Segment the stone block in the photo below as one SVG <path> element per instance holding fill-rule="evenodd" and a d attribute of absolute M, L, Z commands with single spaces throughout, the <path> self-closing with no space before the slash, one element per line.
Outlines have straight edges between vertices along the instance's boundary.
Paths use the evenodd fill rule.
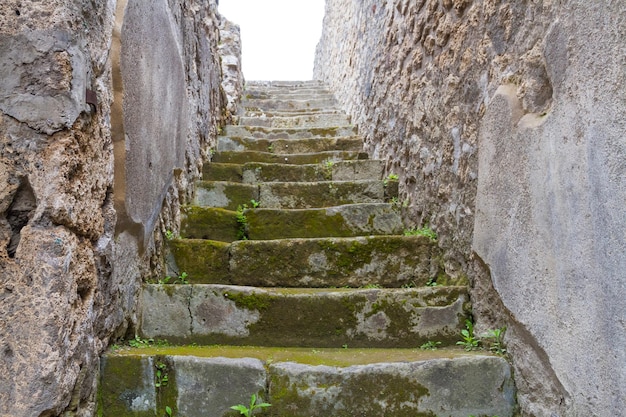
<path fill-rule="evenodd" d="M 308 238 L 361 236 L 401 234 L 404 227 L 398 211 L 393 208 L 391 204 L 378 203 L 370 204 L 354 204 L 338 206 L 329 208 L 288 210 L 280 209 L 254 209 L 246 212 L 248 238 L 252 240 L 261 240 L 287 238 Z"/>
<path fill-rule="evenodd" d="M 232 405 L 243 404 L 248 405 L 252 394 L 260 395 L 265 398 L 266 378 L 266 371 L 263 364 L 260 360 L 251 358 L 239 358 L 235 359 L 218 357 L 212 358 L 205 358 L 190 356 L 171 356 L 176 376 L 177 400 L 176 415 L 188 417 L 222 417 L 226 415 L 234 415 L 230 409 Z"/>
<path fill-rule="evenodd" d="M 445 278 L 440 263 L 440 253 L 435 243 L 427 238 L 418 236 L 370 236 L 368 237 L 343 238 L 292 239 L 261 241 L 239 241 L 231 244 L 230 270 L 233 281 L 243 285 L 298 287 L 302 286 L 321 287 L 357 287 L 373 284 L 389 287 L 399 287 L 403 285 L 424 285 L 431 279 Z"/>
<path fill-rule="evenodd" d="M 452 346 L 458 339 L 466 317 L 465 305 L 468 299 L 465 287 L 427 287 L 411 289 L 261 289 L 249 287 L 214 285 L 155 285 L 147 285 L 142 300 L 142 337 L 165 339 L 178 343 L 222 344 L 276 346 L 340 347 L 344 345 L 355 347 L 416 347 L 430 340 L 436 340 Z"/>
<path fill-rule="evenodd" d="M 503 358 L 488 356 L 475 356 L 452 359 L 440 359 L 418 362 L 392 363 L 364 365 L 341 368 L 326 366 L 313 366 L 287 362 L 271 364 L 269 369 L 271 408 L 271 416 L 290 417 L 332 416 L 336 417 L 373 416 L 405 417 L 410 416 L 467 417 L 471 415 L 510 417 L 515 413 L 515 392 L 510 367 Z"/>
<path fill-rule="evenodd" d="M 267 183 L 259 185 L 259 200 L 263 208 L 286 208 L 293 209 L 325 207 L 348 204 L 365 203 L 385 203 L 385 191 L 383 182 L 379 180 L 363 180 L 359 181 L 332 182 L 290 183 Z"/>

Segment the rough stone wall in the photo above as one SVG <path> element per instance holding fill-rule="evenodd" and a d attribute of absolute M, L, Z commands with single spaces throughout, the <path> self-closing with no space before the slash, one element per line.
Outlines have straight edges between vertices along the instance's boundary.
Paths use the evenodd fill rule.
<path fill-rule="evenodd" d="M 237 106 L 241 99 L 243 93 L 244 81 L 241 62 L 242 45 L 239 26 L 223 18 L 220 24 L 220 38 L 219 51 L 222 58 L 221 62 L 223 78 L 222 86 L 226 95 L 228 115 L 226 116 L 231 117 L 237 113 Z"/>
<path fill-rule="evenodd" d="M 624 226 L 624 140 L 624 47 L 626 10 L 616 1 L 398 0 L 327 0 L 323 32 L 316 56 L 315 77 L 328 83 L 358 126 L 371 156 L 388 159 L 388 171 L 400 175 L 401 191 L 410 203 L 407 213 L 414 224 L 429 224 L 438 232 L 440 245 L 447 250 L 446 270 L 452 274 L 469 275 L 478 330 L 508 325 L 506 340 L 514 363 L 522 415 L 536 416 L 620 415 L 625 407 L 623 346 L 625 331 Z"/>
<path fill-rule="evenodd" d="M 0 379 L 0 416 L 86 416 L 94 414 L 94 399 L 100 354 L 111 341 L 132 332 L 138 292 L 143 278 L 161 271 L 162 231 L 178 229 L 178 207 L 190 198 L 192 190 L 188 185 L 198 176 L 209 149 L 214 144 L 224 105 L 218 49 L 220 19 L 215 1 L 189 0 L 154 1 L 6 0 L 0 9 L 0 363 L 4 377 Z"/>

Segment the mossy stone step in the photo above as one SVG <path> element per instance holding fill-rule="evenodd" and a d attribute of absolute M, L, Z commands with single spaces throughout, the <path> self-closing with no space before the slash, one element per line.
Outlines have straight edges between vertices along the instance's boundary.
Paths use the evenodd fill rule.
<path fill-rule="evenodd" d="M 297 95 L 284 95 L 276 96 L 266 95 L 262 98 L 256 98 L 252 95 L 247 95 L 250 97 L 242 100 L 241 107 L 245 110 L 251 107 L 263 110 L 304 110 L 324 108 L 337 108 L 337 102 L 331 94 L 325 93 L 315 93 L 303 94 L 301 93 Z M 247 97 L 246 92 L 243 97 Z"/>
<path fill-rule="evenodd" d="M 343 114 L 342 110 L 327 108 L 314 108 L 306 110 L 266 110 L 256 107 L 246 107 L 241 116 L 246 117 L 287 117 L 311 115 L 320 115 Z"/>
<path fill-rule="evenodd" d="M 305 89 L 310 88 L 321 89 L 325 89 L 326 87 L 324 83 L 318 80 L 279 80 L 268 81 L 264 80 L 255 80 L 253 81 L 246 81 L 246 90 L 251 89 L 260 89 L 264 90 L 279 89 Z"/>
<path fill-rule="evenodd" d="M 458 350 L 421 351 L 417 349 L 369 349 L 279 348 L 212 346 L 208 347 L 169 347 L 140 349 L 122 348 L 105 354 L 101 361 L 98 415 L 105 417 L 166 415 L 165 406 L 171 407 L 174 415 L 190 417 L 221 417 L 231 415 L 230 405 L 248 404 L 252 393 L 259 394 L 264 401 L 272 404 L 262 415 L 316 417 L 365 415 L 370 416 L 444 415 L 458 417 L 473 415 L 512 417 L 514 410 L 514 391 L 510 367 L 503 358 L 479 353 L 468 353 Z M 156 388 L 158 366 L 168 375 L 168 383 Z"/>
<path fill-rule="evenodd" d="M 222 136 L 218 138 L 217 152 L 228 151 L 253 151 L 268 152 L 281 155 L 286 154 L 304 154 L 328 151 L 354 151 L 358 152 L 362 151 L 362 140 L 358 137 L 309 138 L 307 139 L 275 139 L 253 138 L 233 138 Z"/>
<path fill-rule="evenodd" d="M 299 127 L 303 128 L 312 127 L 329 127 L 350 125 L 350 118 L 344 114 L 322 115 L 313 114 L 313 115 L 286 117 L 269 117 L 265 118 L 261 117 L 239 117 L 239 125 L 244 126 L 259 126 L 275 128 L 292 128 Z"/>
<path fill-rule="evenodd" d="M 355 126 L 341 126 L 314 128 L 271 128 L 259 126 L 249 126 L 229 125 L 224 128 L 223 135 L 231 137 L 251 137 L 275 139 L 286 139 L 325 137 L 352 136 L 358 132 Z"/>
<path fill-rule="evenodd" d="M 245 237 L 244 231 L 238 220 L 237 212 L 221 208 L 193 206 L 182 207 L 181 214 L 181 227 L 180 232 L 181 238 L 190 239 L 202 239 L 226 242 L 231 242 Z"/>
<path fill-rule="evenodd" d="M 173 285 L 151 284 L 144 287 L 141 298 L 140 336 L 144 338 L 165 339 L 175 343 L 183 343 L 318 347 L 340 347 L 346 345 L 356 347 L 416 347 L 430 340 L 440 341 L 443 346 L 456 344 L 467 317 L 466 305 L 468 300 L 467 287 L 428 287 L 405 289 L 275 289 L 222 285 Z"/>
<path fill-rule="evenodd" d="M 368 285 L 379 285 L 384 287 L 421 286 L 436 281 L 438 285 L 467 285 L 464 277 L 452 279 L 443 272 L 441 252 L 434 241 L 422 236 L 369 236 L 348 238 L 295 238 L 274 240 L 222 242 L 192 239 L 174 239 L 168 243 L 173 257 L 171 266 L 176 268 L 175 272 L 186 272 L 191 283 L 215 283 L 267 287 L 360 287 Z"/>
<path fill-rule="evenodd" d="M 203 179 L 209 181 L 224 181 L 249 183 L 270 182 L 292 182 L 341 181 L 351 181 L 360 180 L 383 179 L 384 160 L 359 160 L 337 161 L 330 163 L 297 165 L 291 164 L 257 163 L 253 162 L 242 164 L 210 163 L 203 165 Z"/>
<path fill-rule="evenodd" d="M 328 207 L 348 204 L 363 203 L 385 203 L 398 195 L 389 194 L 383 180 L 361 180 L 357 181 L 332 181 L 283 183 L 277 182 L 259 183 L 259 200 L 263 208 L 287 208 L 291 209 Z"/>
<path fill-rule="evenodd" d="M 327 151 L 311 153 L 295 154 L 278 154 L 270 152 L 254 151 L 223 151 L 214 153 L 212 157 L 212 162 L 223 163 L 230 163 L 243 164 L 249 162 L 274 163 L 295 164 L 318 164 L 326 161 L 345 160 L 353 160 L 368 159 L 368 154 L 358 151 Z"/>
<path fill-rule="evenodd" d="M 342 237 L 401 234 L 403 230 L 403 223 L 398 211 L 390 204 L 380 203 L 372 204 L 355 204 L 338 206 L 326 208 L 287 210 L 283 209 L 269 209 L 259 208 L 246 211 L 245 215 L 247 219 L 247 235 L 249 240 L 262 240 L 292 238 L 307 238 Z"/>
<path fill-rule="evenodd" d="M 189 239 L 206 239 L 230 242 L 246 237 L 251 240 L 260 240 L 292 238 L 342 237 L 399 234 L 403 231 L 402 220 L 397 210 L 390 204 L 378 203 L 374 204 L 358 204 L 319 209 L 298 209 L 294 210 L 257 208 L 245 210 L 241 213 L 220 208 L 191 206 L 182 209 L 181 237 Z"/>
<path fill-rule="evenodd" d="M 194 204 L 199 206 L 224 208 L 230 210 L 237 210 L 238 206 L 250 205 L 251 200 L 256 200 L 263 208 L 283 208 L 294 209 L 317 208 L 360 203 L 384 203 L 394 197 L 388 190 L 394 191 L 395 189 L 385 186 L 384 181 L 378 180 L 372 181 L 363 180 L 359 181 L 340 181 L 298 182 L 290 183 L 274 182 L 255 184 L 240 183 L 217 181 L 201 181 L 197 183 L 197 190 Z"/>
<path fill-rule="evenodd" d="M 235 210 L 244 204 L 250 204 L 251 200 L 259 200 L 259 185 L 222 181 L 199 181 L 196 185 L 196 194 L 194 204 L 200 206 L 223 208 L 229 210 Z"/>

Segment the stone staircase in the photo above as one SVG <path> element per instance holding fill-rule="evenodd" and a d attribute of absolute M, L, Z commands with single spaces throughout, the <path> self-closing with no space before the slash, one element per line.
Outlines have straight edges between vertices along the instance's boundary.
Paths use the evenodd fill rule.
<path fill-rule="evenodd" d="M 455 346 L 468 314 L 469 303 L 466 282 L 456 282 L 444 273 L 437 243 L 427 236 L 406 236 L 397 201 L 397 181 L 384 178 L 384 161 L 370 160 L 362 150 L 362 141 L 329 92 L 316 82 L 248 83 L 238 126 L 227 126 L 197 188 L 196 205 L 184 208 L 180 237 L 169 241 L 172 280 L 188 284 L 146 284 L 142 292 L 138 334 L 134 348 L 113 349 L 102 358 L 99 410 L 101 416 L 179 416 L 183 417 L 239 415 L 228 407 L 249 402 L 251 394 L 258 394 L 272 406 L 255 415 L 313 417 L 350 416 L 429 416 L 446 417 L 491 416 L 508 417 L 514 414 L 514 389 L 509 365 L 502 357 L 466 351 Z M 440 342 L 438 350 L 419 349 L 428 342 Z M 168 340 L 167 345 L 153 341 Z"/>

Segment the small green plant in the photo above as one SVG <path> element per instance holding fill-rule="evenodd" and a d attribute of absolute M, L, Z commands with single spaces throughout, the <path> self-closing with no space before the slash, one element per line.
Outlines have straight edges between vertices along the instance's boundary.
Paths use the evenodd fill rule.
<path fill-rule="evenodd" d="M 161 339 L 155 340 L 151 338 L 149 339 L 143 339 L 137 335 L 135 338 L 128 341 L 128 346 L 135 348 L 145 348 L 153 346 L 162 347 L 169 346 L 169 342 L 165 339 Z"/>
<path fill-rule="evenodd" d="M 159 278 L 157 282 L 159 284 L 168 284 L 172 278 L 171 276 L 167 276 L 163 278 Z"/>
<path fill-rule="evenodd" d="M 128 345 L 134 348 L 145 348 L 150 346 L 154 343 L 154 339 L 142 339 L 141 337 L 137 336 L 133 339 L 129 340 Z"/>
<path fill-rule="evenodd" d="M 344 349 L 348 349 L 348 345 L 347 344 L 343 344 L 342 347 Z"/>
<path fill-rule="evenodd" d="M 165 407 L 165 411 L 168 417 L 172 417 L 172 411 L 171 407 L 167 406 Z"/>
<path fill-rule="evenodd" d="M 267 152 L 273 153 L 274 149 L 274 145 L 272 144 L 270 144 L 267 149 L 269 151 Z"/>
<path fill-rule="evenodd" d="M 155 386 L 156 388 L 160 388 L 165 386 L 168 384 L 169 378 L 167 372 L 167 365 L 163 363 L 159 362 L 159 363 L 155 364 L 156 369 L 155 378 Z"/>
<path fill-rule="evenodd" d="M 436 242 L 438 238 L 436 232 L 431 229 L 427 224 L 425 227 L 419 228 L 415 227 L 410 229 L 405 230 L 404 233 L 405 236 L 423 236 L 427 237 L 434 242 Z"/>
<path fill-rule="evenodd" d="M 170 230 L 166 230 L 164 234 L 166 239 L 167 240 L 172 240 L 177 236 Z"/>
<path fill-rule="evenodd" d="M 180 273 L 177 279 L 182 284 L 189 284 L 188 278 L 188 274 L 185 272 L 181 272 L 183 273 Z"/>
<path fill-rule="evenodd" d="M 473 325 L 472 321 L 468 319 L 465 320 L 466 329 L 461 330 L 462 340 L 457 342 L 456 344 L 464 347 L 465 351 L 470 351 L 478 349 L 480 343 L 480 339 L 474 336 Z"/>
<path fill-rule="evenodd" d="M 256 402 L 261 399 L 259 397 L 258 400 L 256 394 L 252 394 L 250 401 L 250 406 L 248 407 L 242 404 L 236 405 L 229 407 L 232 409 L 240 412 L 240 415 L 247 417 L 251 417 L 256 409 L 261 409 L 266 408 L 271 406 L 271 404 L 263 402 Z"/>
<path fill-rule="evenodd" d="M 374 284 L 368 284 L 362 287 L 362 288 L 367 289 L 378 289 L 382 288 L 381 285 L 373 283 Z"/>
<path fill-rule="evenodd" d="M 250 202 L 252 208 L 259 208 L 260 204 L 261 203 L 254 199 L 251 199 Z"/>
<path fill-rule="evenodd" d="M 434 287 L 438 285 L 436 281 L 436 278 L 431 277 L 426 283 L 425 285 L 429 287 Z"/>
<path fill-rule="evenodd" d="M 323 174 L 325 179 L 327 180 L 331 180 L 332 178 L 332 173 L 333 167 L 335 163 L 334 161 L 329 159 L 330 160 L 327 160 L 322 163 L 323 169 Z"/>
<path fill-rule="evenodd" d="M 441 345 L 441 342 L 437 341 L 428 341 L 420 346 L 420 349 L 423 350 L 437 350 L 439 345 Z"/>
<path fill-rule="evenodd" d="M 390 174 L 383 180 L 383 183 L 385 187 L 388 185 L 389 181 L 397 181 L 399 178 L 400 177 L 396 174 L 392 174 L 394 173 Z"/>
<path fill-rule="evenodd" d="M 247 204 L 237 206 L 236 216 L 236 220 L 239 226 L 237 234 L 237 240 L 248 240 L 248 220 L 245 212 L 248 208 Z"/>
<path fill-rule="evenodd" d="M 415 281 L 411 281 L 407 283 L 406 283 L 401 286 L 401 288 L 406 289 L 416 288 L 417 287 L 417 283 L 416 285 Z"/>
<path fill-rule="evenodd" d="M 501 327 L 503 328 L 491 329 L 480 336 L 484 339 L 482 340 L 487 339 L 487 343 L 489 344 L 489 350 L 493 353 L 500 355 L 506 354 L 506 350 L 504 346 L 503 339 L 506 327 Z"/>

